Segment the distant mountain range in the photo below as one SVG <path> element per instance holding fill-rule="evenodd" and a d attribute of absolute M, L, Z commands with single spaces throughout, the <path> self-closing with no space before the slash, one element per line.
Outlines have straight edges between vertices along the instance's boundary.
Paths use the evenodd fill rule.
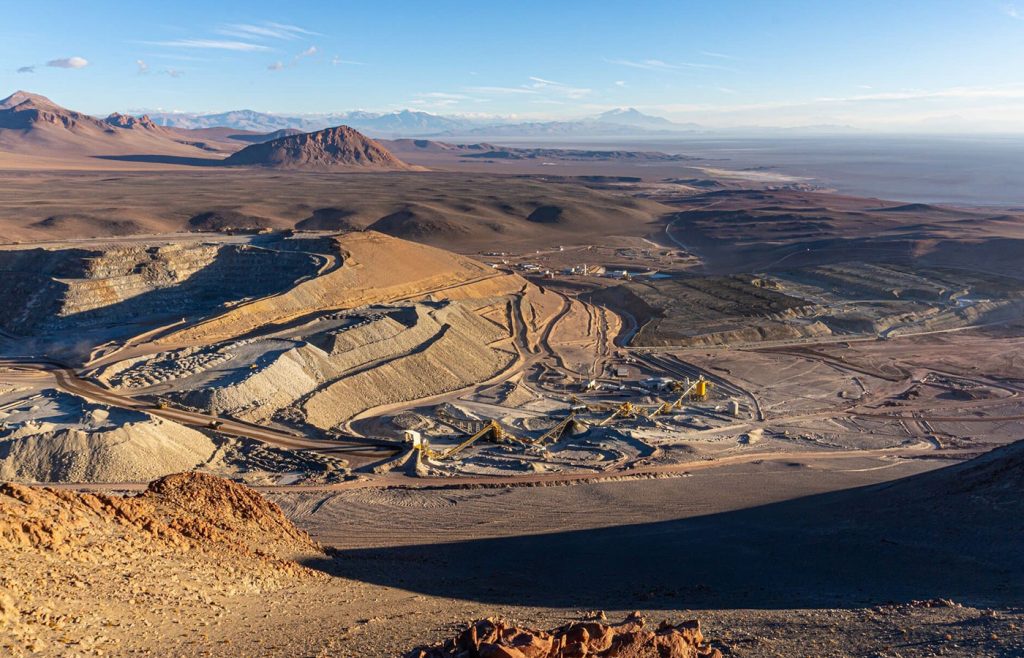
<path fill-rule="evenodd" d="M 222 127 L 259 132 L 270 132 L 285 129 L 295 129 L 308 132 L 339 125 L 347 125 L 372 136 L 387 138 L 416 137 L 490 136 L 523 137 L 551 135 L 578 136 L 606 136 L 702 130 L 700 126 L 692 123 L 680 124 L 661 117 L 645 114 L 633 108 L 609 110 L 597 116 L 568 121 L 540 121 L 522 122 L 506 119 L 483 119 L 438 115 L 420 111 L 406 110 L 387 113 L 356 111 L 318 115 L 302 115 L 290 116 L 242 110 L 211 114 L 175 113 L 148 113 L 157 125 L 182 129 L 199 129 Z"/>
<path fill-rule="evenodd" d="M 219 127 L 264 133 L 288 129 L 310 132 L 341 125 L 346 125 L 377 136 L 422 136 L 475 127 L 480 124 L 457 117 L 448 117 L 410 110 L 388 113 L 379 113 L 360 111 L 314 115 L 290 116 L 258 112 L 251 110 L 239 110 L 213 114 L 171 113 L 153 113 L 149 115 L 158 125 L 182 129 L 201 129 Z"/>

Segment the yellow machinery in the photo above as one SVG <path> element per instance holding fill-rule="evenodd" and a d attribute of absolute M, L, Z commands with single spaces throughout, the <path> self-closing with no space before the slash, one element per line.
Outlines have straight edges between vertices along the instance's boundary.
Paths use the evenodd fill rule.
<path fill-rule="evenodd" d="M 575 413 L 570 413 L 568 417 L 556 425 L 534 441 L 533 444 L 542 446 L 549 441 L 554 442 L 558 441 L 565 433 L 571 429 L 575 420 Z"/>
<path fill-rule="evenodd" d="M 702 401 L 706 400 L 713 383 L 702 376 L 687 386 L 682 382 L 674 382 L 672 387 L 673 391 L 679 393 L 679 397 L 673 402 L 664 402 L 645 416 L 650 419 L 658 415 L 669 413 L 674 410 L 682 409 L 683 404 L 683 400 L 688 397 L 692 400 L 698 401 Z"/>
<path fill-rule="evenodd" d="M 442 452 L 438 452 L 431 449 L 425 440 L 421 442 L 418 448 L 429 457 L 440 459 L 446 459 L 468 447 L 485 436 L 491 435 L 493 441 L 498 442 L 509 440 L 518 440 L 504 430 L 498 422 L 492 419 L 481 429 L 477 432 L 471 435 L 459 444 Z"/>
<path fill-rule="evenodd" d="M 628 417 L 635 418 L 638 412 L 638 408 L 628 401 L 622 403 L 612 411 L 612 413 L 597 424 L 599 426 L 603 426 L 615 419 L 619 417 Z"/>
<path fill-rule="evenodd" d="M 695 382 L 694 381 L 693 389 L 691 393 L 691 399 L 701 401 L 707 400 L 709 391 L 713 384 L 702 376 Z"/>

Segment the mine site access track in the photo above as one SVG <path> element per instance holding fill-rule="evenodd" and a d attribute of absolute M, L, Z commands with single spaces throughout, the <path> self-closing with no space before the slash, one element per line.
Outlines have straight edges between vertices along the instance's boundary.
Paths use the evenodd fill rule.
<path fill-rule="evenodd" d="M 0 367 L 7 367 L 34 370 L 51 374 L 57 387 L 66 392 L 99 403 L 130 410 L 139 411 L 185 425 L 214 430 L 223 434 L 256 440 L 273 446 L 291 450 L 309 450 L 327 455 L 342 456 L 347 452 L 358 450 L 377 453 L 373 456 L 382 456 L 401 449 L 400 444 L 371 438 L 333 439 L 316 439 L 234 420 L 218 418 L 198 412 L 159 406 L 108 390 L 78 377 L 74 370 L 58 362 L 3 359 L 0 363 Z"/>
<path fill-rule="evenodd" d="M 355 489 L 397 488 L 408 489 L 454 489 L 472 487 L 504 487 L 587 483 L 639 478 L 684 476 L 693 472 L 743 464 L 767 462 L 801 462 L 859 460 L 874 458 L 898 460 L 926 457 L 937 452 L 936 446 L 926 441 L 922 441 L 910 446 L 864 450 L 829 450 L 825 449 L 743 453 L 703 460 L 594 473 L 548 473 L 501 476 L 483 476 L 477 475 L 428 478 L 405 475 L 393 471 L 382 476 L 362 478 L 333 484 L 298 485 L 254 485 L 254 489 L 268 493 L 301 492 L 328 492 Z M 83 491 L 141 491 L 148 487 L 147 483 L 45 483 L 50 487 Z M 970 458 L 978 453 L 978 449 L 942 449 L 940 454 L 946 457 Z"/>

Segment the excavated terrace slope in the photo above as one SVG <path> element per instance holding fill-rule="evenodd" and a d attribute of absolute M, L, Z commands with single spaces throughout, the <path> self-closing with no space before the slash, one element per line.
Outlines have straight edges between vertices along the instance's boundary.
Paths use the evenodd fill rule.
<path fill-rule="evenodd" d="M 265 350 L 274 355 L 269 362 L 247 367 L 244 363 L 200 388 L 183 385 L 180 392 L 170 394 L 186 405 L 254 422 L 267 421 L 287 407 L 301 408 L 300 417 L 314 426 L 326 429 L 371 406 L 410 400 L 453 390 L 493 376 L 510 364 L 516 355 L 490 345 L 510 337 L 507 328 L 482 317 L 477 308 L 488 300 L 455 302 L 409 303 L 372 315 L 354 326 L 312 334 L 292 348 L 281 351 Z M 232 343 L 223 347 L 230 355 Z M 503 297 L 495 303 L 505 304 Z"/>
<path fill-rule="evenodd" d="M 412 400 L 458 389 L 489 378 L 508 366 L 516 358 L 513 353 L 492 348 L 489 344 L 509 336 L 502 328 L 483 318 L 461 304 L 454 304 L 418 317 L 415 335 L 409 337 L 410 349 L 396 358 L 381 362 L 374 367 L 354 368 L 355 372 L 336 381 L 311 395 L 301 406 L 307 422 L 322 429 L 332 427 L 371 407 Z M 366 358 L 358 348 L 346 351 L 361 360 Z"/>
<path fill-rule="evenodd" d="M 315 274 L 322 258 L 306 253 L 233 244 L 171 244 L 160 246 L 135 245 L 93 249 L 33 249 L 0 251 L 0 274 L 6 285 L 6 300 L 16 312 L 0 316 L 0 327 L 12 332 L 25 334 L 100 326 L 112 326 L 140 318 L 169 317 L 212 311 L 224 302 L 251 296 L 266 295 L 286 288 L 299 278 Z"/>
<path fill-rule="evenodd" d="M 447 298 L 478 297 L 511 293 L 520 290 L 525 281 L 516 275 L 500 274 L 480 262 L 439 249 L 394 238 L 375 232 L 348 233 L 336 239 L 345 255 L 342 266 L 315 278 L 304 281 L 283 293 L 241 305 L 207 321 L 161 338 L 157 343 L 173 345 L 208 344 L 236 337 L 266 324 L 287 322 L 310 314 L 427 296 L 434 293 Z M 472 284 L 472 291 L 457 289 Z"/>

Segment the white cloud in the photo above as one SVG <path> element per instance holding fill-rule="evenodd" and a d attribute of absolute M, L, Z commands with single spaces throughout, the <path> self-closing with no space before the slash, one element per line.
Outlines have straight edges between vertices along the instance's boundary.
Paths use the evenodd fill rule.
<path fill-rule="evenodd" d="M 284 63 L 280 61 L 277 61 L 267 66 L 267 69 L 273 71 L 279 71 L 284 69 L 285 67 Z"/>
<path fill-rule="evenodd" d="M 150 69 L 149 65 L 141 59 L 136 60 L 137 70 L 138 74 L 143 75 L 148 73 Z"/>
<path fill-rule="evenodd" d="M 314 55 L 318 53 L 318 48 L 314 45 L 313 45 L 299 53 L 298 57 L 309 57 Z"/>
<path fill-rule="evenodd" d="M 80 69 L 86 67 L 89 61 L 81 57 L 75 56 L 74 57 L 62 58 L 51 60 L 45 64 L 49 67 L 63 68 L 70 69 Z"/>
<path fill-rule="evenodd" d="M 163 74 L 167 75 L 172 78 L 178 78 L 182 76 L 183 72 L 177 69 L 171 68 L 167 68 L 162 71 Z"/>
<path fill-rule="evenodd" d="M 1003 13 L 1011 18 L 1018 20 L 1024 20 L 1024 11 L 1020 10 L 1014 5 L 1005 5 L 1003 8 Z"/>
<path fill-rule="evenodd" d="M 226 50 L 243 52 L 264 51 L 271 50 L 266 46 L 247 42 L 228 40 L 194 39 L 177 39 L 179 40 L 161 41 L 154 41 L 142 42 L 151 45 L 173 47 Z"/>
<path fill-rule="evenodd" d="M 619 87 L 626 87 L 627 85 L 626 81 L 622 80 L 618 80 L 614 82 L 615 85 Z"/>

